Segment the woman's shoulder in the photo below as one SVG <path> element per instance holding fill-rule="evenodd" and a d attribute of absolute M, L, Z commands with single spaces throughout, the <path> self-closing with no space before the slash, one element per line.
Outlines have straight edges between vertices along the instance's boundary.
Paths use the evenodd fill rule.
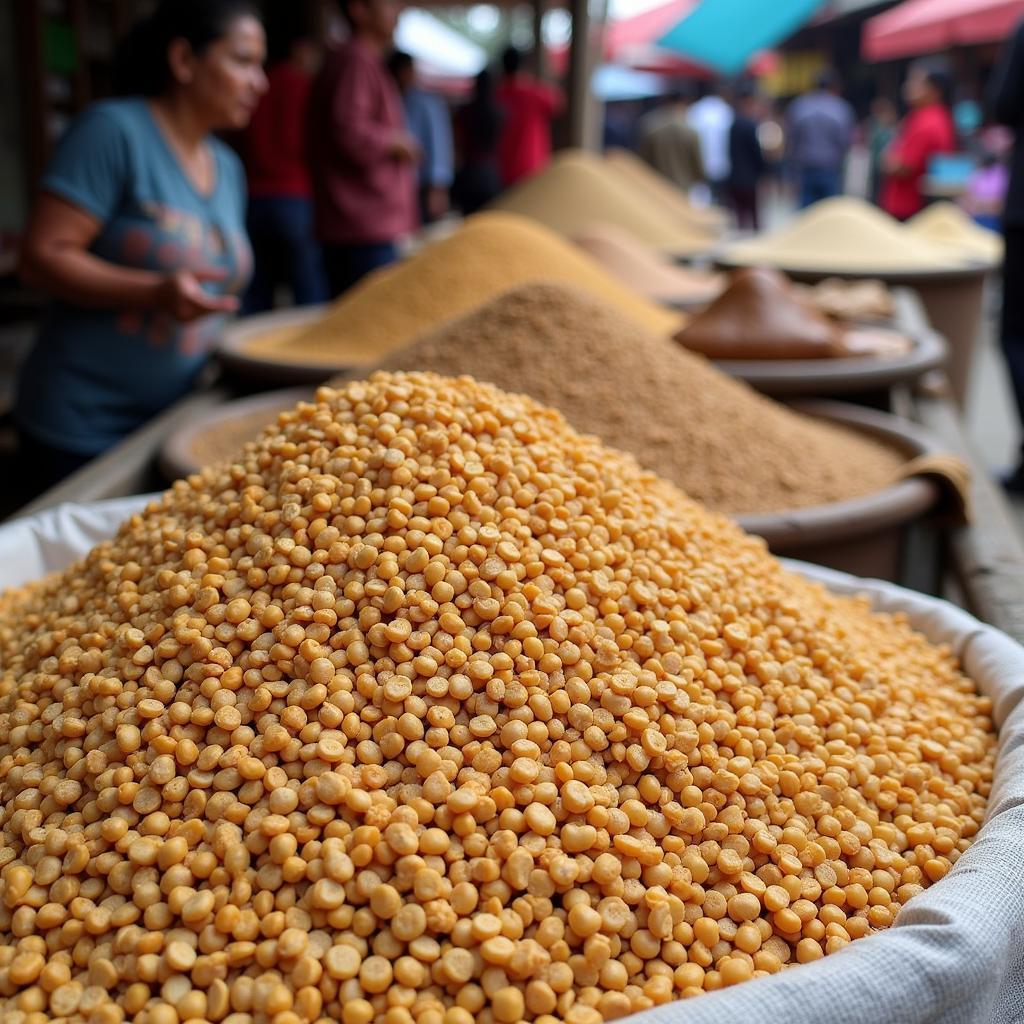
<path fill-rule="evenodd" d="M 140 122 L 147 117 L 145 100 L 135 97 L 120 97 L 100 100 L 91 104 L 76 117 L 76 124 L 87 123 L 94 125 L 105 125 L 111 128 L 129 133 L 137 131 Z"/>
<path fill-rule="evenodd" d="M 222 139 L 216 136 L 210 136 L 210 142 L 216 161 L 221 168 L 226 170 L 229 175 L 244 178 L 245 172 L 241 159 L 236 150 Z"/>

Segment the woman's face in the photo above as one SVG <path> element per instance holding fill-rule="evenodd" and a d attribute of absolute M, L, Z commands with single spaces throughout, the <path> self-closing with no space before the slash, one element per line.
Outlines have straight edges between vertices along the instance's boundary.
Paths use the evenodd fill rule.
<path fill-rule="evenodd" d="M 171 46 L 182 46 L 176 57 L 172 50 L 171 64 L 179 87 L 202 112 L 212 129 L 241 129 L 247 125 L 267 85 L 263 66 L 266 55 L 266 41 L 263 27 L 258 20 L 250 16 L 242 16 L 233 20 L 224 36 L 212 43 L 197 57 L 182 40 Z"/>

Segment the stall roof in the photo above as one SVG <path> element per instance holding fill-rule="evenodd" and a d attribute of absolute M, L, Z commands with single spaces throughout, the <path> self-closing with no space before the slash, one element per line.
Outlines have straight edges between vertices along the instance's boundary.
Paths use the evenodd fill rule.
<path fill-rule="evenodd" d="M 658 45 L 671 50 L 726 75 L 741 73 L 754 55 L 781 42 L 803 25 L 823 4 L 823 0 L 702 0 L 699 4 L 678 23 L 657 40 Z"/>
<path fill-rule="evenodd" d="M 427 11 L 411 6 L 402 12 L 395 35 L 395 45 L 412 56 L 416 60 L 420 74 L 429 81 L 439 79 L 462 79 L 474 77 L 487 64 L 487 54 L 483 48 Z"/>
<path fill-rule="evenodd" d="M 1015 25 L 1024 15 L 1024 0 L 906 0 L 902 4 L 870 19 L 864 25 L 862 40 L 862 56 L 870 61 L 892 60 L 942 51 L 954 45 L 974 45 L 998 41 L 1007 37 Z"/>

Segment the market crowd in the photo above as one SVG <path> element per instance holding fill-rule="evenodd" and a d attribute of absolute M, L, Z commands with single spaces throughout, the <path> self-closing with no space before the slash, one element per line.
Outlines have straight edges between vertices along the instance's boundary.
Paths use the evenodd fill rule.
<path fill-rule="evenodd" d="M 399 0 L 339 0 L 343 36 L 326 50 L 300 14 L 266 31 L 255 0 L 163 0 L 125 42 L 116 70 L 118 98 L 95 103 L 73 122 L 44 173 L 22 250 L 21 275 L 53 299 L 18 384 L 16 415 L 27 472 L 41 490 L 116 443 L 193 388 L 227 315 L 269 310 L 284 287 L 295 305 L 325 302 L 398 257 L 400 240 L 454 210 L 470 214 L 548 163 L 563 95 L 525 70 L 523 54 L 510 46 L 455 106 L 423 86 L 414 58 L 394 48 Z M 877 96 L 865 121 L 859 122 L 838 78 L 826 71 L 784 109 L 760 91 L 756 81 L 682 83 L 623 124 L 609 108 L 605 141 L 628 145 L 695 201 L 729 206 L 740 229 L 759 230 L 765 196 L 787 197 L 801 208 L 842 192 L 851 149 L 858 142 L 868 154 L 867 195 L 894 217 L 906 220 L 928 202 L 928 182 L 938 159 L 960 150 L 971 154 L 975 168 L 963 190 L 962 203 L 980 223 L 997 226 L 1006 199 L 1007 274 L 1024 260 L 1023 178 L 1007 168 L 1011 134 L 983 124 L 982 106 L 973 98 L 951 96 L 951 80 L 942 68 L 925 62 L 911 66 L 900 96 Z M 993 79 L 992 119 L 1013 128 L 1024 118 L 1024 62 L 1018 33 Z M 1024 310 L 1017 309 L 1019 289 L 1007 289 L 1003 334 L 1011 371 L 1024 410 Z"/>

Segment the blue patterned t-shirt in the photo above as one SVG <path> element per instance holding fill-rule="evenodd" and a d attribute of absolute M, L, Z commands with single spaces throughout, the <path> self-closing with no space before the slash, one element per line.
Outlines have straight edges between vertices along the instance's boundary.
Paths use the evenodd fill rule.
<path fill-rule="evenodd" d="M 225 272 L 225 279 L 203 284 L 215 294 L 241 294 L 251 272 L 251 252 L 245 232 L 245 175 L 235 154 L 219 140 L 211 140 L 216 169 L 215 184 L 209 195 L 199 192 L 186 174 L 142 98 L 99 102 L 77 118 L 62 141 L 42 179 L 41 187 L 97 218 L 102 226 L 89 251 L 118 265 L 167 273 L 182 269 L 216 268 Z M 183 324 L 160 310 L 89 309 L 54 300 L 47 311 L 37 340 L 20 375 L 16 414 L 19 424 L 40 441 L 89 456 L 105 450 L 190 390 L 224 324 L 222 314 Z"/>

